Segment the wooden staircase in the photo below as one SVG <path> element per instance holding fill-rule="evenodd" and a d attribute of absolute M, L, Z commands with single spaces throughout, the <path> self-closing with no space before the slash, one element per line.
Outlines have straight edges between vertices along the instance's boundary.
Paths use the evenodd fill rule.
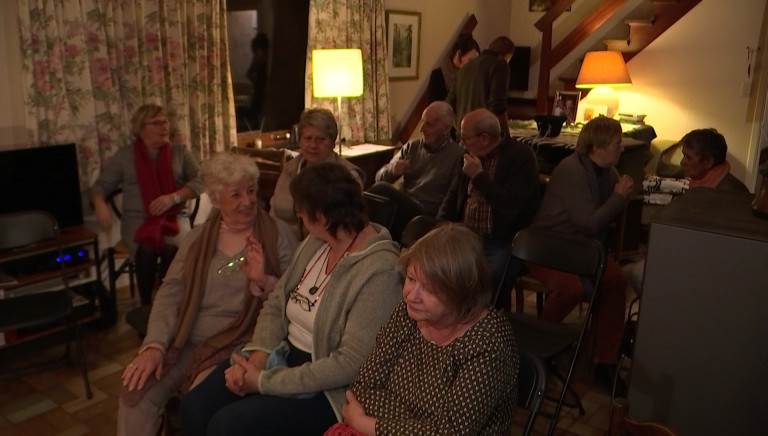
<path fill-rule="evenodd" d="M 653 13 L 652 17 L 628 18 L 623 21 L 629 26 L 628 38 L 622 39 L 603 40 L 607 49 L 622 52 L 626 63 L 630 61 L 633 57 L 657 38 L 698 4 L 702 0 L 650 0 L 653 8 Z"/>
<path fill-rule="evenodd" d="M 601 31 L 606 32 L 601 27 L 618 12 L 628 0 L 602 0 L 554 47 L 552 47 L 552 26 L 555 21 L 576 0 L 554 0 L 550 9 L 534 24 L 542 33 L 542 39 L 537 93 L 535 110 L 519 108 L 522 112 L 541 113 L 549 113 L 551 70 L 567 56 L 580 48 L 583 42 L 593 33 Z M 702 0 L 647 0 L 652 8 L 642 8 L 650 11 L 646 15 L 625 18 L 624 23 L 628 26 L 627 37 L 602 40 L 607 49 L 621 51 L 626 63 L 646 47 L 698 4 Z M 419 122 L 421 114 L 427 104 L 426 88 L 421 95 L 415 96 L 416 102 L 409 113 L 404 116 L 401 126 L 393 135 L 392 142 L 406 143 Z M 460 25 L 460 30 L 471 32 L 478 23 L 473 15 Z M 574 90 L 576 77 L 560 78 L 566 90 Z"/>
<path fill-rule="evenodd" d="M 560 9 L 564 10 L 575 0 L 560 0 L 557 4 L 558 8 L 553 7 L 550 11 L 553 15 L 546 14 L 536 23 L 536 27 L 542 31 L 542 57 L 537 94 L 537 112 L 547 113 L 548 109 L 550 77 L 547 69 L 551 69 L 585 40 L 587 36 L 597 31 L 627 0 L 605 0 L 597 6 L 556 46 L 548 50 L 544 47 L 548 32 L 551 41 L 551 23 L 563 12 L 557 13 Z M 625 62 L 629 61 L 668 29 L 698 4 L 702 0 L 647 0 L 651 7 L 638 9 L 641 16 L 625 18 L 623 22 L 628 26 L 627 38 L 607 38 L 602 40 L 608 50 L 622 51 Z M 575 77 L 560 78 L 566 90 L 575 90 Z M 545 63 L 545 52 L 547 57 Z"/>

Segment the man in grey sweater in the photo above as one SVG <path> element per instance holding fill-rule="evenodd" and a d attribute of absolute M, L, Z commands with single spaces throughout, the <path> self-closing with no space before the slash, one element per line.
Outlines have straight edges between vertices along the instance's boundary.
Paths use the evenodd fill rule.
<path fill-rule="evenodd" d="M 390 231 L 394 240 L 399 240 L 403 229 L 410 219 L 418 215 L 436 216 L 445 195 L 455 175 L 455 169 L 465 149 L 453 139 L 450 133 L 453 126 L 454 114 L 451 106 L 441 100 L 429 105 L 422 114 L 420 131 L 424 137 L 409 142 L 394 156 L 391 162 L 379 169 L 376 175 L 377 183 L 370 187 L 368 191 L 391 199 L 398 205 L 395 220 Z M 402 185 L 399 189 L 391 185 L 402 177 Z"/>

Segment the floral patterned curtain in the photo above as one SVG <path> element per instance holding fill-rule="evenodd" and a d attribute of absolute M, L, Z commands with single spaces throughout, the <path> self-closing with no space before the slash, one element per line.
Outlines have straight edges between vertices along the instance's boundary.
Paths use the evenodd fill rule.
<path fill-rule="evenodd" d="M 312 95 L 311 53 L 313 49 L 350 48 L 358 48 L 362 49 L 364 77 L 364 94 L 358 98 L 342 98 L 340 120 L 340 136 L 352 141 L 368 141 L 390 138 L 389 98 L 388 79 L 386 72 L 386 59 L 387 55 L 384 7 L 383 0 L 310 0 L 305 96 L 306 107 L 324 107 L 336 114 L 338 110 L 336 99 L 330 98 L 315 99 Z"/>
<path fill-rule="evenodd" d="M 171 122 L 172 140 L 187 145 L 200 160 L 235 143 L 235 122 L 226 32 L 226 0 L 18 0 L 27 124 L 34 134 L 33 142 L 41 144 L 75 142 L 78 146 L 81 183 L 84 189 L 94 181 L 106 160 L 120 147 L 131 142 L 130 119 L 137 106 L 151 102 L 164 106 Z"/>

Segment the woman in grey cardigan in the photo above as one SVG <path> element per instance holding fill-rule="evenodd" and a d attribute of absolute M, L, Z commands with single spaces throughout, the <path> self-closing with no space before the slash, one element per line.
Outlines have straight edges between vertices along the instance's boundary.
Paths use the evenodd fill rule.
<path fill-rule="evenodd" d="M 251 341 L 229 361 L 223 362 L 205 380 L 182 399 L 180 413 L 184 435 L 322 434 L 328 427 L 341 419 L 341 406 L 345 401 L 345 391 L 373 346 L 377 330 L 386 320 L 399 300 L 402 276 L 398 263 L 398 250 L 385 228 L 369 223 L 365 215 L 361 189 L 349 171 L 337 163 L 319 163 L 308 167 L 291 182 L 290 188 L 298 213 L 310 235 L 299 247 L 291 264 L 276 286 L 260 313 Z"/>

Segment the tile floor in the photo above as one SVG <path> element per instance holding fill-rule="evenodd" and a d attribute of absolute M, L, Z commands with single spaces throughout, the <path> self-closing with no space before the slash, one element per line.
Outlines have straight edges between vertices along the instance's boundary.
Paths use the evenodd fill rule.
<path fill-rule="evenodd" d="M 67 367 L 0 383 L 0 434 L 7 436 L 77 436 L 81 435 L 98 436 L 114 436 L 117 411 L 117 396 L 120 386 L 120 374 L 124 365 L 132 358 L 140 343 L 136 333 L 122 321 L 125 311 L 136 305 L 137 301 L 129 298 L 127 289 L 121 289 L 118 296 L 119 323 L 105 330 L 83 329 L 83 338 L 94 397 L 90 400 L 85 399 L 84 389 L 77 367 Z M 575 374 L 574 387 L 580 394 L 587 413 L 580 417 L 574 409 L 564 408 L 555 434 L 566 436 L 577 435 L 581 436 L 604 435 L 607 429 L 609 396 L 602 388 L 593 385 L 585 370 L 580 370 Z M 63 347 L 51 347 L 40 343 L 33 346 L 13 349 L 13 353 L 6 352 L 0 353 L 0 366 L 16 364 L 39 354 L 43 350 L 54 355 L 63 351 Z M 511 435 L 520 434 L 527 415 L 526 411 L 520 409 L 515 412 L 515 417 Z M 543 435 L 548 425 L 548 419 L 540 417 L 536 421 L 534 434 Z M 532 293 L 526 301 L 526 310 L 532 310 L 535 304 Z M 579 316 L 575 311 L 572 317 Z"/>

